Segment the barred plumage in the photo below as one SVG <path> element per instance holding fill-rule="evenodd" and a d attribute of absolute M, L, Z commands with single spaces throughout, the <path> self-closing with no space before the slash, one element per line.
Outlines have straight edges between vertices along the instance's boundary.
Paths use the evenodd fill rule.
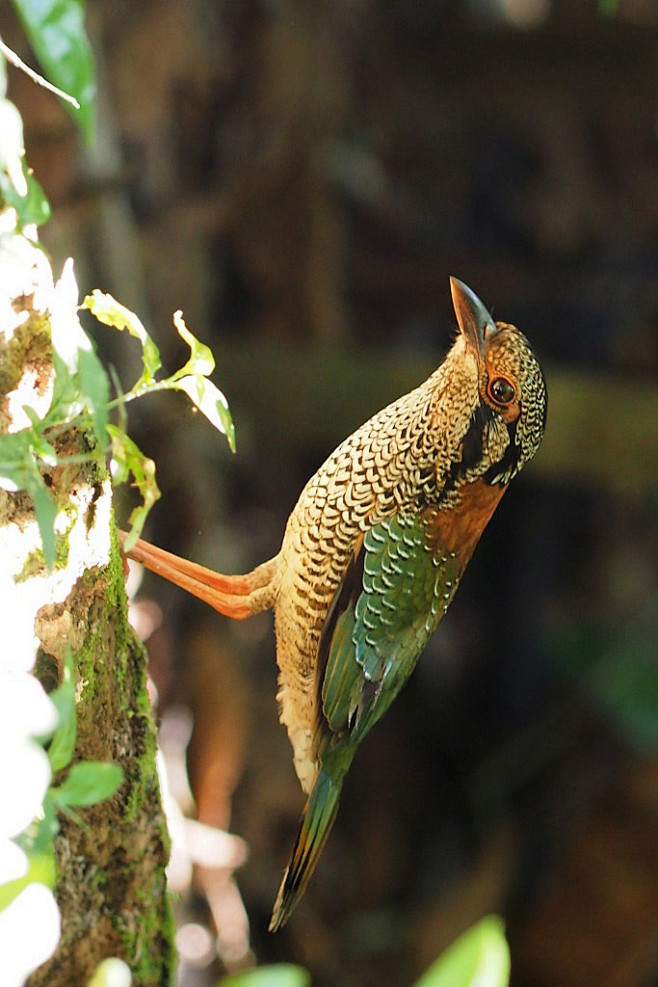
<path fill-rule="evenodd" d="M 132 555 L 230 616 L 241 618 L 273 606 L 275 614 L 281 719 L 288 731 L 300 784 L 309 797 L 291 860 L 277 897 L 271 925 L 274 930 L 286 921 L 303 892 L 335 817 L 342 783 L 359 743 L 397 695 L 454 595 L 465 566 L 511 478 L 537 452 L 546 422 L 546 390 L 540 367 L 525 336 L 514 326 L 494 321 L 472 290 L 453 278 L 451 286 L 460 332 L 443 363 L 423 384 L 379 412 L 341 443 L 306 485 L 288 521 L 279 554 L 246 576 L 234 577 L 211 573 L 140 542 Z"/>

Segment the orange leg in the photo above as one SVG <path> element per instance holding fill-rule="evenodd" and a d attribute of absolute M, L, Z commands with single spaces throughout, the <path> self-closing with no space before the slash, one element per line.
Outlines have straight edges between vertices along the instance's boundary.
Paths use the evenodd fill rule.
<path fill-rule="evenodd" d="M 273 605 L 273 594 L 270 590 L 270 581 L 276 570 L 276 558 L 265 563 L 246 575 L 224 575 L 159 548 L 139 538 L 133 548 L 125 554 L 129 558 L 144 565 L 148 569 L 202 600 L 223 614 L 234 619 L 244 619 Z M 118 532 L 122 546 L 126 537 L 125 532 Z"/>

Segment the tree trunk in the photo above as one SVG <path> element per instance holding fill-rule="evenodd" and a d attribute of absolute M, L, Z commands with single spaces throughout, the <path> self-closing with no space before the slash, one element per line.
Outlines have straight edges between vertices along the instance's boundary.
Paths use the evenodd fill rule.
<path fill-rule="evenodd" d="M 128 623 L 123 568 L 114 526 L 110 478 L 103 462 L 95 458 L 81 463 L 69 461 L 49 469 L 44 478 L 57 507 L 56 562 L 51 572 L 45 565 L 32 500 L 25 492 L 0 491 L 0 565 L 9 571 L 31 604 L 39 646 L 35 672 L 49 692 L 61 681 L 68 648 L 74 657 L 77 712 L 77 738 L 73 760 L 115 761 L 124 768 L 124 782 L 112 797 L 96 805 L 76 810 L 76 821 L 60 815 L 55 845 L 57 875 L 55 893 L 62 917 L 62 934 L 56 954 L 29 979 L 30 986 L 69 987 L 86 984 L 101 960 L 111 956 L 121 957 L 131 968 L 135 987 L 170 984 L 174 968 L 173 929 L 166 888 L 165 869 L 168 857 L 168 834 L 161 804 L 156 762 L 156 730 L 147 692 L 145 652 Z M 49 262 L 35 245 L 19 235 L 0 239 L 0 433 L 29 425 L 22 410 L 25 403 L 44 413 L 49 408 L 53 379 L 49 328 L 54 306 L 62 307 L 54 290 Z M 95 439 L 83 430 L 70 429 L 55 440 L 58 457 L 85 454 Z M 75 299 L 68 314 L 72 341 L 79 333 Z M 11 632 L 12 613 L 1 624 Z"/>

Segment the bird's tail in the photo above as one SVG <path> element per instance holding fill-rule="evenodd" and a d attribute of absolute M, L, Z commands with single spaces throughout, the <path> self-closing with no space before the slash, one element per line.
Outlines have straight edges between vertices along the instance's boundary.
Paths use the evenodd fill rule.
<path fill-rule="evenodd" d="M 273 910 L 269 931 L 275 932 L 288 921 L 304 892 L 326 842 L 336 817 L 344 778 L 354 755 L 354 749 L 348 747 L 339 752 L 330 752 L 326 757 L 304 810 L 291 858 L 282 880 Z M 339 758 L 332 758 L 332 753 L 339 753 Z"/>
<path fill-rule="evenodd" d="M 139 539 L 125 555 L 207 603 L 220 612 L 234 619 L 243 619 L 273 607 L 276 595 L 276 580 L 278 555 L 244 575 L 224 575 L 175 555 Z M 119 535 L 123 547 L 126 536 L 123 531 Z"/>

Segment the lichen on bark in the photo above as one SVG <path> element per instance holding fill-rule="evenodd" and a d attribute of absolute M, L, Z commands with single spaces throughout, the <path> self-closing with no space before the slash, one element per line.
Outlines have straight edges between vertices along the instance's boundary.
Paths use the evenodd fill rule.
<path fill-rule="evenodd" d="M 156 730 L 147 692 L 146 655 L 129 624 L 122 561 L 114 527 L 111 482 L 101 457 L 49 467 L 45 480 L 57 507 L 57 559 L 51 571 L 45 566 L 33 505 L 26 492 L 0 490 L 0 563 L 16 581 L 33 614 L 40 647 L 35 673 L 50 691 L 61 678 L 68 647 L 74 657 L 78 730 L 73 760 L 117 761 L 125 772 L 120 790 L 102 803 L 77 810 L 79 821 L 62 816 L 55 844 L 57 875 L 55 892 L 62 918 L 62 935 L 55 956 L 30 977 L 30 987 L 73 987 L 85 984 L 104 957 L 119 956 L 131 966 L 134 987 L 159 987 L 173 981 L 174 959 L 172 922 L 164 876 L 169 847 L 156 766 Z M 38 246 L 21 236 L 3 234 L 0 243 L 0 433 L 24 426 L 22 405 L 47 409 L 53 376 L 47 343 L 55 289 L 49 263 Z M 83 460 L 93 438 L 74 427 L 56 438 L 57 451 Z M 12 614 L 6 615 L 10 631 Z"/>

